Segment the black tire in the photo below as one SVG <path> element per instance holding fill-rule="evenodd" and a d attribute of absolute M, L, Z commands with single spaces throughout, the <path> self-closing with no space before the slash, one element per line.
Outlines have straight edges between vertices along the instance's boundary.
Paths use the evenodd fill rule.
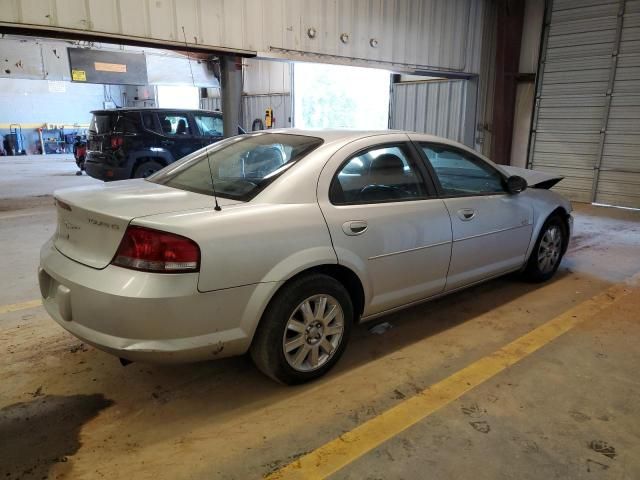
<path fill-rule="evenodd" d="M 139 165 L 135 170 L 133 178 L 145 178 L 162 169 L 164 165 L 156 161 L 146 161 Z"/>
<path fill-rule="evenodd" d="M 559 214 L 552 214 L 545 222 L 542 227 L 532 250 L 526 267 L 523 273 L 526 280 L 537 283 L 547 281 L 556 273 L 566 249 L 568 238 L 567 226 Z M 546 233 L 553 229 L 561 234 L 558 246 L 559 250 L 556 259 L 553 255 L 552 260 L 549 264 L 541 263 L 541 257 L 545 254 L 544 247 L 541 251 L 541 246 Z"/>
<path fill-rule="evenodd" d="M 343 285 L 330 276 L 322 274 L 308 274 L 295 279 L 284 286 L 274 297 L 267 308 L 256 331 L 250 350 L 250 354 L 257 368 L 272 379 L 285 384 L 292 385 L 307 382 L 323 375 L 335 365 L 343 353 L 349 338 L 354 316 L 351 298 Z M 302 303 L 310 297 L 328 295 L 340 305 L 343 316 L 343 327 L 342 334 L 333 352 L 328 357 L 323 364 L 310 371 L 302 371 L 293 367 L 286 358 L 284 348 L 284 340 L 289 331 L 287 327 L 291 317 L 297 312 Z"/>

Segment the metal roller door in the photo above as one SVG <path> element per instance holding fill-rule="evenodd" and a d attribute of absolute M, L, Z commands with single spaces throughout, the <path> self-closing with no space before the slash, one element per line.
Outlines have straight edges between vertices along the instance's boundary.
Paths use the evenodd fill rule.
<path fill-rule="evenodd" d="M 473 146 L 473 117 L 475 110 L 469 111 L 469 101 L 474 101 L 476 97 L 470 98 L 468 80 L 443 80 L 441 81 L 426 81 L 399 83 L 392 84 L 391 99 L 390 128 L 431 134 L 443 137 Z"/>
<path fill-rule="evenodd" d="M 640 73 L 640 0 L 555 0 L 547 13 L 545 34 L 529 155 L 529 164 L 532 168 L 564 175 L 566 179 L 555 188 L 575 201 L 595 202 L 640 208 Z"/>

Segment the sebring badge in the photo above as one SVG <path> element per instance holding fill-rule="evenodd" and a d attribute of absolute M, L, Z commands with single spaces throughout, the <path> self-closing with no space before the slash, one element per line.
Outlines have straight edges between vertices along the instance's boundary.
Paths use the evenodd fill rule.
<path fill-rule="evenodd" d="M 109 228 L 113 230 L 119 230 L 120 226 L 116 224 L 113 224 L 99 220 L 90 217 L 87 219 L 88 223 L 89 223 L 96 226 L 101 227 Z"/>

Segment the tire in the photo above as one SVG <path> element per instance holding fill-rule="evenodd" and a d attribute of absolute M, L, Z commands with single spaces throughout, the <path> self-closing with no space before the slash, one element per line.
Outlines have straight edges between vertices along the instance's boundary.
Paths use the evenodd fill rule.
<path fill-rule="evenodd" d="M 553 214 L 544 223 L 531 253 L 524 272 L 524 278 L 532 282 L 543 282 L 549 280 L 556 272 L 560 264 L 565 251 L 568 239 L 568 233 L 567 228 L 562 218 L 557 214 Z"/>
<path fill-rule="evenodd" d="M 352 301 L 345 287 L 333 278 L 323 274 L 310 274 L 295 279 L 283 287 L 274 297 L 267 308 L 259 324 L 250 349 L 250 354 L 257 368 L 272 379 L 285 384 L 292 385 L 307 382 L 323 375 L 335 365 L 343 353 L 348 341 L 354 317 Z M 324 317 L 318 315 L 324 310 Z M 323 297 L 326 302 L 322 309 Z M 305 307 L 306 301 L 309 308 Z"/>
<path fill-rule="evenodd" d="M 146 178 L 156 172 L 164 168 L 164 165 L 158 162 L 154 161 L 146 161 L 139 165 L 135 170 L 133 178 Z"/>

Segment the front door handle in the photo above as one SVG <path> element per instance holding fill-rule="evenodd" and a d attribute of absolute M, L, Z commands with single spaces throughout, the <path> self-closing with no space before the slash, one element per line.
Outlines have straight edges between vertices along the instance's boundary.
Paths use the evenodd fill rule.
<path fill-rule="evenodd" d="M 352 236 L 361 235 L 367 230 L 368 226 L 367 221 L 357 220 L 355 221 L 349 221 L 345 222 L 342 226 L 343 232 L 347 235 Z"/>
<path fill-rule="evenodd" d="M 458 217 L 463 221 L 469 221 L 473 219 L 476 215 L 477 211 L 475 209 L 469 208 L 464 208 L 457 211 Z"/>

